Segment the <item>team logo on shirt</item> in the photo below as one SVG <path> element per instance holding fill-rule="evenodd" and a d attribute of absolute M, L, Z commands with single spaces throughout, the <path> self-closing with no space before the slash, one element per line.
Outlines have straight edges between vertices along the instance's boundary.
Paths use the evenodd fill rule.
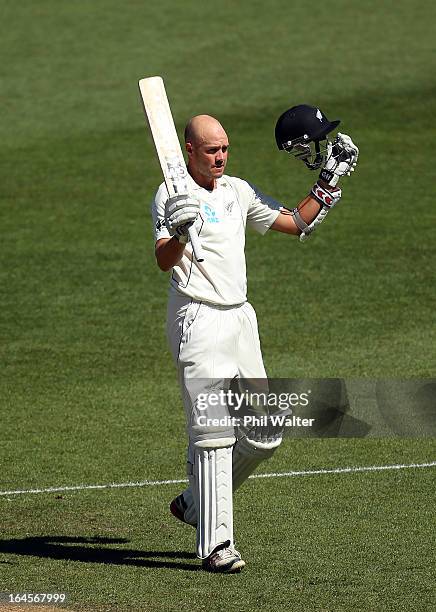
<path fill-rule="evenodd" d="M 225 205 L 225 214 L 226 216 L 230 216 L 231 215 L 234 203 L 232 200 L 231 202 L 227 202 Z"/>
<path fill-rule="evenodd" d="M 208 205 L 204 205 L 204 209 L 206 216 L 206 221 L 210 223 L 218 223 L 219 221 L 218 217 L 216 216 L 216 212 Z"/>

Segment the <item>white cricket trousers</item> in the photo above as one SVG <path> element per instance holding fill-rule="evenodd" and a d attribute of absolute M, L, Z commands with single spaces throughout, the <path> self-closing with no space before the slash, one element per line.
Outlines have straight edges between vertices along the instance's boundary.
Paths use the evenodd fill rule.
<path fill-rule="evenodd" d="M 226 380 L 230 381 L 236 376 L 247 379 L 266 378 L 260 346 L 256 316 L 253 307 L 248 303 L 230 307 L 217 306 L 193 300 L 184 296 L 171 294 L 168 306 L 167 321 L 167 334 L 173 357 L 177 365 L 189 437 L 187 468 L 190 484 L 190 498 L 194 503 L 198 522 L 196 532 L 197 556 L 202 559 L 208 557 L 217 546 L 221 544 L 233 546 L 233 508 L 232 455 L 237 433 L 230 423 L 217 427 L 199 426 L 197 400 L 200 395 L 209 391 L 211 385 Z"/>
<path fill-rule="evenodd" d="M 243 378 L 267 378 L 262 357 L 256 315 L 254 309 L 248 302 L 234 306 L 219 306 L 193 300 L 183 295 L 171 294 L 169 299 L 167 315 L 167 334 L 171 351 L 178 368 L 180 383 L 183 387 L 185 382 L 191 379 L 210 379 L 221 378 L 232 379 L 236 376 Z M 189 412 L 190 406 L 185 405 L 185 409 Z"/>

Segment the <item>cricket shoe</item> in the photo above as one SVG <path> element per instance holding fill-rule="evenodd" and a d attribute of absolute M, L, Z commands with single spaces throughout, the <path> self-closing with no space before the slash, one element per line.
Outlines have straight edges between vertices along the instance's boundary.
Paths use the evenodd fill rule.
<path fill-rule="evenodd" d="M 234 547 L 230 546 L 230 542 L 229 540 L 217 546 L 211 554 L 202 562 L 203 568 L 207 571 L 217 573 L 239 573 L 245 566 L 245 561 L 243 561 L 239 552 L 234 549 Z"/>
<path fill-rule="evenodd" d="M 174 517 L 183 522 L 196 528 L 197 526 L 196 516 L 191 512 L 190 513 L 189 508 L 184 498 L 182 493 L 172 500 L 169 507 L 170 511 Z"/>

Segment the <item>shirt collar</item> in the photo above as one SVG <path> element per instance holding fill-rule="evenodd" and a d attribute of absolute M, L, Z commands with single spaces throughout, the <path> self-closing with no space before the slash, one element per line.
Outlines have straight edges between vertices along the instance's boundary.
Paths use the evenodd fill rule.
<path fill-rule="evenodd" d="M 188 172 L 188 189 L 191 191 L 199 190 L 203 190 L 204 188 L 197 184 Z M 228 181 L 226 175 L 224 175 L 218 179 L 217 180 L 217 189 L 223 187 L 227 187 L 228 183 Z M 215 189 L 211 192 L 205 189 L 208 193 L 214 193 Z"/>

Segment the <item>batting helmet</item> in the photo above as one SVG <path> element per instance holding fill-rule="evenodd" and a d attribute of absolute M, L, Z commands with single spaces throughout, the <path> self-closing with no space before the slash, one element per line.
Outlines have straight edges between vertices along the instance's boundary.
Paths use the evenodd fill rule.
<path fill-rule="evenodd" d="M 322 111 L 319 108 L 308 105 L 302 104 L 293 107 L 284 112 L 279 118 L 276 124 L 275 131 L 275 137 L 278 148 L 294 155 L 298 158 L 305 162 L 310 169 L 315 169 L 321 166 L 325 157 L 324 153 L 321 149 L 319 142 L 326 139 L 328 133 L 335 129 L 339 124 L 341 120 L 329 121 Z"/>
<path fill-rule="evenodd" d="M 278 119 L 275 129 L 275 136 L 278 148 L 283 149 L 288 148 L 290 144 L 295 142 L 300 139 L 302 142 L 319 141 L 324 139 L 328 133 L 335 129 L 339 125 L 340 119 L 330 122 L 325 115 L 319 108 L 303 104 L 292 107 L 284 112 Z"/>

